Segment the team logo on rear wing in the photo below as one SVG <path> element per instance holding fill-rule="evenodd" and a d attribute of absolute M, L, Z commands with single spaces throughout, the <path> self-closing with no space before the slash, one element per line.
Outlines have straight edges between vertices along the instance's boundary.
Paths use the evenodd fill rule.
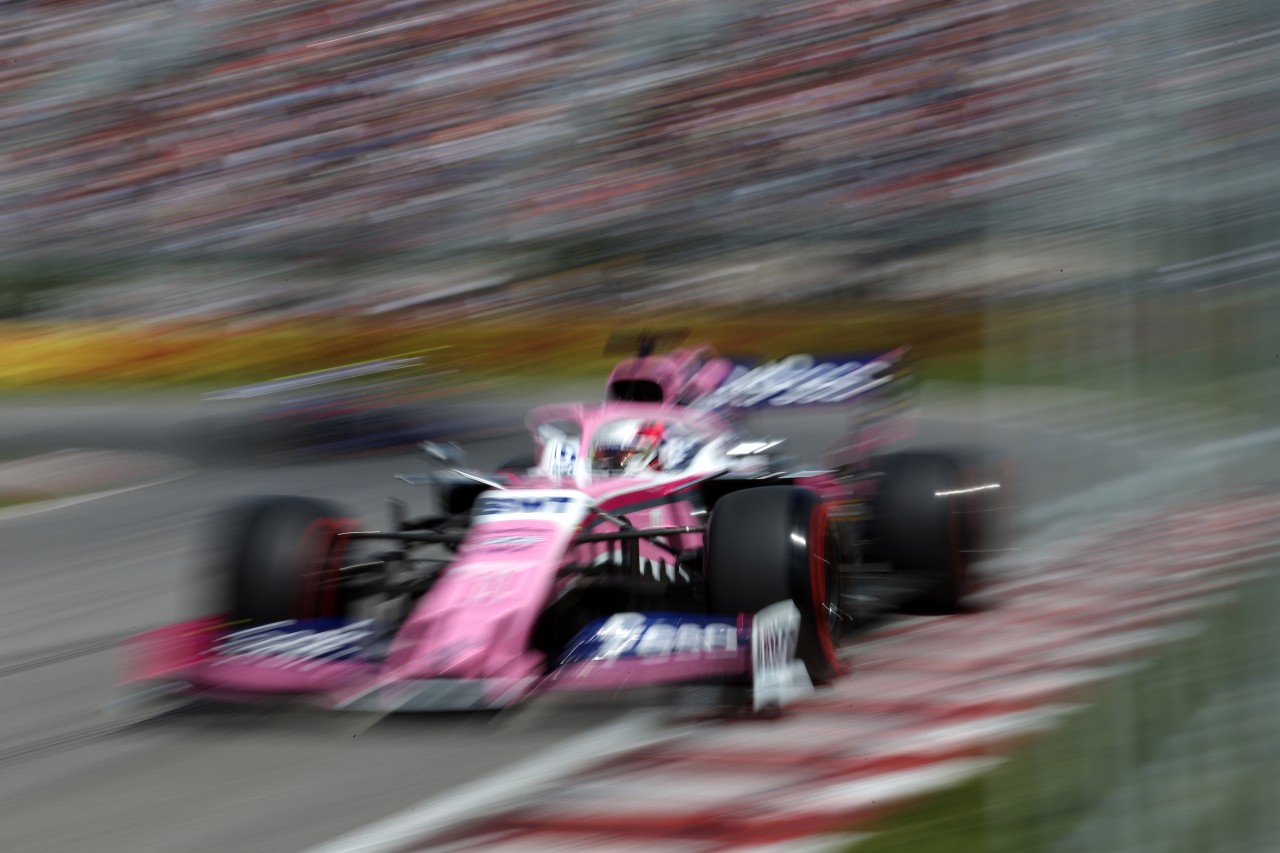
<path fill-rule="evenodd" d="M 694 407 L 712 409 L 725 408 L 744 409 L 844 403 L 894 382 L 902 374 L 904 350 L 896 350 L 882 355 L 860 356 L 816 356 L 809 354 L 798 354 L 757 366 L 739 365 L 720 386 L 694 403 Z"/>

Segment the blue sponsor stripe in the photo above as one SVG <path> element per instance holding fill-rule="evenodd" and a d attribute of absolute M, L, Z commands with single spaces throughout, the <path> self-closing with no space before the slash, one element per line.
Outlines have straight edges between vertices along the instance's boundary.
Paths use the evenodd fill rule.
<path fill-rule="evenodd" d="M 291 620 L 243 629 L 222 635 L 214 651 L 222 658 L 236 658 L 279 657 L 310 661 L 338 661 L 370 657 L 385 633 L 384 627 L 373 621 L 342 618 L 323 618 L 304 620 Z"/>
<path fill-rule="evenodd" d="M 645 613 L 622 613 L 594 621 L 578 633 L 558 660 L 557 665 L 617 659 L 736 654 L 740 649 L 749 648 L 750 630 L 739 626 L 736 619 L 695 614 L 649 612 Z"/>

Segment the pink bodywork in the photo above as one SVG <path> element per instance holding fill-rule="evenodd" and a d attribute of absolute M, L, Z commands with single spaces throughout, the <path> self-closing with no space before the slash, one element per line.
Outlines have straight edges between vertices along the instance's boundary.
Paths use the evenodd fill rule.
<path fill-rule="evenodd" d="M 700 523 L 689 501 L 663 502 L 670 496 L 705 479 L 709 472 L 596 477 L 584 470 L 573 476 L 553 477 L 544 468 L 523 479 L 509 492 L 490 493 L 496 496 L 559 495 L 574 501 L 570 510 L 546 517 L 517 512 L 477 516 L 457 559 L 422 600 L 402 628 L 387 660 L 387 676 L 419 678 L 471 678 L 524 677 L 541 672 L 545 663 L 540 654 L 529 650 L 529 640 L 537 617 L 561 586 L 571 581 L 558 575 L 562 566 L 586 564 L 612 546 L 608 543 L 569 546 L 579 531 L 608 532 L 619 528 L 593 512 L 625 513 L 633 504 L 656 502 L 632 522 L 645 527 L 693 526 Z M 586 461 L 589 441 L 603 423 L 620 419 L 661 417 L 699 427 L 709 436 L 723 435 L 728 429 L 717 415 L 645 404 L 567 405 L 537 408 L 529 419 L 540 455 L 546 444 L 537 433 L 538 425 L 555 421 L 576 423 L 582 428 L 576 458 Z M 672 562 L 671 553 L 643 539 L 639 544 L 641 559 Z M 697 546 L 700 533 L 668 537 L 678 551 Z"/>
<path fill-rule="evenodd" d="M 547 443 L 537 427 L 552 422 L 579 424 L 578 469 L 553 476 L 545 465 L 512 483 L 510 489 L 486 492 L 477 500 L 554 500 L 555 511 L 477 513 L 456 560 L 449 565 L 403 623 L 382 663 L 355 661 L 310 662 L 307 666 L 282 666 L 268 661 L 219 658 L 214 647 L 228 626 L 217 618 L 206 618 L 159 629 L 133 638 L 126 681 L 184 680 L 200 690 L 230 694 L 322 693 L 335 701 L 402 682 L 441 679 L 477 680 L 494 684 L 493 693 L 514 698 L 536 688 L 547 666 L 542 654 L 529 648 L 536 619 L 572 577 L 560 575 L 562 566 L 587 564 L 615 545 L 610 543 L 569 544 L 581 532 L 603 533 L 619 529 L 596 512 L 627 514 L 637 527 L 697 526 L 704 523 L 692 503 L 678 495 L 719 471 L 652 472 L 622 476 L 594 476 L 585 464 L 591 438 L 605 422 L 631 418 L 661 418 L 715 442 L 733 434 L 730 425 L 715 413 L 636 402 L 598 405 L 566 404 L 535 409 L 528 420 L 540 455 Z M 750 663 L 741 653 L 721 660 L 682 660 L 659 676 L 659 667 L 650 667 L 655 680 L 671 681 L 743 671 Z M 561 674 L 544 682 L 545 687 L 613 684 L 617 677 L 601 669 L 577 679 Z M 675 561 L 671 552 L 641 539 L 640 557 L 664 569 Z M 665 537 L 676 552 L 698 547 L 701 533 Z"/>
<path fill-rule="evenodd" d="M 734 422 L 712 409 L 687 406 L 722 386 L 735 366 L 706 346 L 625 360 L 610 374 L 607 389 L 615 401 L 615 383 L 653 383 L 661 392 L 662 403 L 561 404 L 535 409 L 528 419 L 540 465 L 501 489 L 480 495 L 471 528 L 458 554 L 400 627 L 384 660 L 309 661 L 305 664 L 219 656 L 215 646 L 231 627 L 213 617 L 166 627 L 133 638 L 125 682 L 178 680 L 201 690 L 235 695 L 322 694 L 335 703 L 412 684 L 480 683 L 487 700 L 504 704 L 541 687 L 604 687 L 742 673 L 751 667 L 745 649 L 735 654 L 679 656 L 618 666 L 596 660 L 565 667 L 546 675 L 547 661 L 530 644 L 535 625 L 542 612 L 574 579 L 563 567 L 587 565 L 618 543 L 569 544 L 580 532 L 605 533 L 618 529 L 600 513 L 624 514 L 639 528 L 700 526 L 704 520 L 690 499 L 695 485 L 733 465 L 723 451 L 742 436 Z M 593 474 L 588 464 L 591 439 L 605 423 L 622 419 L 659 420 L 717 452 L 699 455 L 681 469 L 612 476 Z M 905 407 L 892 402 L 870 406 L 854 418 L 852 433 L 826 453 L 826 462 L 832 467 L 855 473 L 871 453 L 909 436 L 914 424 Z M 829 502 L 866 498 L 875 485 L 869 480 L 851 485 L 826 471 L 812 471 L 792 479 Z M 653 575 L 675 571 L 672 551 L 640 539 L 639 556 Z M 665 538 L 676 554 L 700 546 L 702 534 L 673 534 Z M 882 358 L 896 364 L 906 352 L 898 350 Z"/>
<path fill-rule="evenodd" d="M 710 346 L 678 348 L 667 355 L 642 356 L 621 361 L 611 373 L 605 387 L 610 399 L 617 399 L 613 391 L 618 383 L 642 381 L 652 382 L 660 388 L 662 393 L 661 402 L 668 404 L 684 404 L 695 400 L 718 388 L 733 371 L 734 365 L 731 360 L 718 356 Z"/>

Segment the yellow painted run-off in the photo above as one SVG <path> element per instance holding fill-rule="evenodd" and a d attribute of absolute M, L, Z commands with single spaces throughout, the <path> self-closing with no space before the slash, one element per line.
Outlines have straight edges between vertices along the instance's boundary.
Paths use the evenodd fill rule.
<path fill-rule="evenodd" d="M 794 352 L 868 352 L 910 344 L 921 358 L 953 358 L 980 350 L 982 321 L 977 313 L 965 310 L 941 312 L 934 306 L 866 306 L 850 313 L 783 309 L 660 318 L 586 321 L 547 316 L 439 324 L 358 317 L 338 317 L 285 322 L 160 324 L 62 324 L 8 323 L 0 326 L 0 388 L 95 385 L 139 385 L 177 383 L 224 384 L 262 380 L 363 361 L 424 353 L 428 369 L 455 368 L 472 374 L 599 375 L 620 356 L 604 354 L 605 341 L 616 329 L 688 328 L 690 343 L 710 342 L 727 355 L 778 356 Z"/>

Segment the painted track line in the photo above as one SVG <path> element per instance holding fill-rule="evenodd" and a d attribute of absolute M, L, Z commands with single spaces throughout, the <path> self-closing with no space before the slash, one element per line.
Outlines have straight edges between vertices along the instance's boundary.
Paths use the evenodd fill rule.
<path fill-rule="evenodd" d="M 33 503 L 0 511 L 0 523 L 11 521 L 78 505 L 180 480 L 190 476 L 197 470 L 193 467 L 173 475 L 128 486 L 98 491 L 65 498 L 57 498 Z"/>
<path fill-rule="evenodd" d="M 848 850 L 853 846 L 872 837 L 872 833 L 852 833 L 848 834 L 829 834 L 811 837 L 804 840 L 789 840 L 777 843 L 770 843 L 737 848 L 738 853 L 841 853 Z"/>
<path fill-rule="evenodd" d="M 310 849 L 307 853 L 379 853 L 400 850 L 427 836 L 436 835 L 471 821 L 500 811 L 527 796 L 532 790 L 568 775 L 582 771 L 639 748 L 655 746 L 688 733 L 702 724 L 663 727 L 664 712 L 655 710 L 631 713 L 616 721 L 591 730 L 517 764 L 458 788 L 453 791 L 332 841 Z"/>

